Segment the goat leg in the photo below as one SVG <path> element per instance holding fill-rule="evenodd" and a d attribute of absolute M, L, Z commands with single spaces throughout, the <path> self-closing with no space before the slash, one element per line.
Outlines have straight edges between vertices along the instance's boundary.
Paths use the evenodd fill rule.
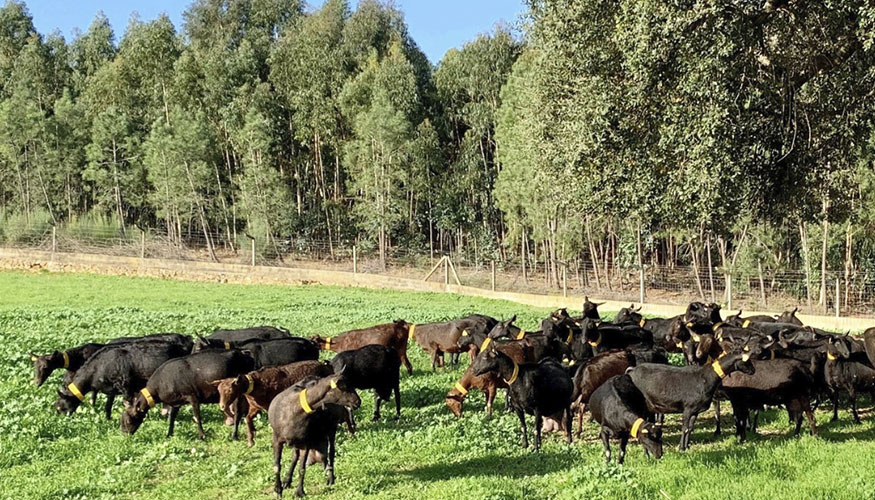
<path fill-rule="evenodd" d="M 107 400 L 105 406 L 105 416 L 107 420 L 111 420 L 111 415 L 113 404 L 116 394 L 114 393 L 108 393 L 107 396 Z"/>
<path fill-rule="evenodd" d="M 714 402 L 715 410 L 715 420 L 716 422 L 714 434 L 716 436 L 720 436 L 722 432 L 721 428 L 720 413 L 721 415 L 720 404 L 720 400 L 715 398 Z"/>
<path fill-rule="evenodd" d="M 620 437 L 618 464 L 623 465 L 626 453 L 627 442 L 628 444 L 629 434 L 623 433 Z"/>
<path fill-rule="evenodd" d="M 398 421 L 401 417 L 401 413 L 400 390 L 400 383 L 396 383 L 394 389 L 393 387 L 396 410 L 396 414 L 393 420 Z"/>
<path fill-rule="evenodd" d="M 304 486 L 304 482 L 306 470 L 308 455 L 309 457 L 310 448 L 305 448 L 302 459 L 301 460 L 299 476 L 299 482 L 298 487 L 296 491 L 296 496 L 300 498 L 305 496 Z"/>
<path fill-rule="evenodd" d="M 198 429 L 198 435 L 199 439 L 203 441 L 205 438 L 205 432 L 202 424 L 202 420 L 200 412 L 199 402 L 196 396 L 192 396 L 188 398 L 192 408 L 194 419 L 197 425 Z"/>
<path fill-rule="evenodd" d="M 536 452 L 540 451 L 542 432 L 543 418 L 539 410 L 536 409 L 534 413 L 535 419 L 535 444 L 534 451 Z"/>
<path fill-rule="evenodd" d="M 525 413 L 521 410 L 517 410 L 517 414 L 520 421 L 522 432 L 522 444 L 523 448 L 528 448 L 529 443 L 528 442 L 527 432 L 525 418 Z"/>
<path fill-rule="evenodd" d="M 572 444 L 572 433 L 573 417 L 571 411 L 570 406 L 564 410 L 564 415 L 565 415 L 564 419 L 566 439 L 567 444 Z"/>
<path fill-rule="evenodd" d="M 332 433 L 329 435 L 328 450 L 328 455 L 325 460 L 326 476 L 326 483 L 329 487 L 335 483 L 334 465 L 336 449 L 336 433 Z"/>
<path fill-rule="evenodd" d="M 168 429 L 167 438 L 172 437 L 174 432 L 175 423 L 179 410 L 179 406 L 172 406 L 169 411 L 168 425 Z"/>
<path fill-rule="evenodd" d="M 274 469 L 275 479 L 274 490 L 277 498 L 281 498 L 283 489 L 283 485 L 281 481 L 281 462 L 283 445 L 283 441 L 278 441 L 275 436 L 273 443 L 274 459 Z"/>
<path fill-rule="evenodd" d="M 833 405 L 833 415 L 830 422 L 834 422 L 838 420 L 838 415 L 839 397 L 838 390 L 833 390 L 831 396 L 832 401 Z"/>
<path fill-rule="evenodd" d="M 601 438 L 603 444 L 604 450 L 605 461 L 609 463 L 611 459 L 610 438 L 609 433 L 606 427 L 602 426 L 599 437 Z"/>
<path fill-rule="evenodd" d="M 380 419 L 380 408 L 382 400 L 377 390 L 375 388 L 374 392 L 375 400 L 375 409 L 373 417 L 374 423 Z"/>
<path fill-rule="evenodd" d="M 293 447 L 294 451 L 290 466 L 285 479 L 283 482 L 283 488 L 285 489 L 290 487 L 294 472 L 299 460 L 300 456 L 300 451 L 297 447 Z"/>

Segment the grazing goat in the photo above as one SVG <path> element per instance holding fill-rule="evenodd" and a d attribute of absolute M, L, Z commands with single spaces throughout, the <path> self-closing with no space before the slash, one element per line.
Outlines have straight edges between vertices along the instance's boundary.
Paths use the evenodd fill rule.
<path fill-rule="evenodd" d="M 33 362 L 35 371 L 34 378 L 34 383 L 37 387 L 41 387 L 54 370 L 63 368 L 70 372 L 75 372 L 83 365 L 86 360 L 105 346 L 105 344 L 95 343 L 87 343 L 76 347 L 62 351 L 55 351 L 50 354 L 42 355 L 30 354 L 31 361 Z"/>
<path fill-rule="evenodd" d="M 380 417 L 380 408 L 382 401 L 388 401 L 394 391 L 394 396 L 396 409 L 395 420 L 400 419 L 400 377 L 399 372 L 400 362 L 395 352 L 392 348 L 380 345 L 368 345 L 358 349 L 339 353 L 330 361 L 335 373 L 344 373 L 350 387 L 357 389 L 373 389 L 375 397 L 375 407 L 373 421 L 378 421 Z"/>
<path fill-rule="evenodd" d="M 498 322 L 493 318 L 480 315 L 473 315 L 453 321 L 419 324 L 411 324 L 409 329 L 410 333 L 410 339 L 418 343 L 431 357 L 432 370 L 444 365 L 444 353 L 449 353 L 454 361 L 458 362 L 458 355 L 461 351 L 458 342 L 464 332 L 473 333 L 487 332 Z"/>
<path fill-rule="evenodd" d="M 234 427 L 232 439 L 237 439 L 239 423 L 243 416 L 241 407 L 248 406 L 248 411 L 246 415 L 247 433 L 247 441 L 250 448 L 254 443 L 255 431 L 253 419 L 260 411 L 266 410 L 274 397 L 286 389 L 310 376 L 323 377 L 333 374 L 334 370 L 329 364 L 313 360 L 297 362 L 282 366 L 264 368 L 241 375 L 213 382 L 219 394 L 219 405 L 225 416 L 234 419 Z M 348 422 L 350 432 L 354 432 L 354 422 Z M 246 405 L 237 404 L 240 398 L 245 398 Z"/>
<path fill-rule="evenodd" d="M 628 372 L 636 386 L 644 395 L 650 412 L 662 414 L 683 413 L 683 429 L 680 444 L 680 450 L 686 450 L 689 446 L 692 433 L 698 414 L 708 409 L 721 380 L 734 371 L 741 371 L 745 373 L 754 373 L 754 368 L 749 358 L 759 356 L 759 347 L 755 345 L 742 354 L 729 354 L 704 367 L 693 366 L 681 367 L 645 363 L 629 369 Z"/>
<path fill-rule="evenodd" d="M 323 457 L 327 484 L 332 485 L 335 481 L 334 469 L 336 429 L 339 423 L 346 415 L 358 408 L 362 401 L 342 374 L 338 374 L 315 380 L 304 381 L 285 390 L 274 398 L 268 409 L 269 421 L 273 432 L 274 490 L 277 497 L 281 497 L 284 489 L 290 487 L 294 471 L 300 457 L 301 466 L 296 496 L 303 497 L 305 493 L 303 485 L 308 458 L 311 452 L 316 452 Z M 281 483 L 282 450 L 285 445 L 294 449 L 294 453 L 286 479 Z"/>
<path fill-rule="evenodd" d="M 95 353 L 76 371 L 69 383 L 59 390 L 55 406 L 58 413 L 73 414 L 84 399 L 85 395 L 92 391 L 106 393 L 105 417 L 110 420 L 114 400 L 117 395 L 122 395 L 126 402 L 130 402 L 136 392 L 145 387 L 148 379 L 162 364 L 171 359 L 187 355 L 189 349 L 178 344 L 155 341 L 112 344 L 106 346 Z"/>
<path fill-rule="evenodd" d="M 413 375 L 413 368 L 407 356 L 409 330 L 413 325 L 401 320 L 368 328 L 348 331 L 331 338 L 316 336 L 310 338 L 324 350 L 328 350 L 338 353 L 356 349 L 368 345 L 382 345 L 390 347 L 395 350 L 400 360 L 404 365 L 409 375 Z"/>
<path fill-rule="evenodd" d="M 511 403 L 519 418 L 523 436 L 523 447 L 528 447 L 528 439 L 524 414 L 532 414 L 535 418 L 535 451 L 540 450 L 543 417 L 560 414 L 564 418 L 567 443 L 572 441 L 570 405 L 573 389 L 573 382 L 561 364 L 551 358 L 547 358 L 536 364 L 518 364 L 502 352 L 493 349 L 480 353 L 472 366 L 474 375 L 481 376 L 488 372 L 495 372 L 501 376 L 509 387 L 508 391 Z"/>
<path fill-rule="evenodd" d="M 250 372 L 255 366 L 254 359 L 238 350 L 227 351 L 206 351 L 171 360 L 161 365 L 149 379 L 147 384 L 136 396 L 132 404 L 126 407 L 122 415 L 121 426 L 123 434 L 134 434 L 142 423 L 149 409 L 159 402 L 171 407 L 169 417 L 168 437 L 173 435 L 174 425 L 180 406 L 186 403 L 191 404 L 195 422 L 197 423 L 199 439 L 203 440 L 205 436 L 200 411 L 200 403 L 218 402 L 218 394 L 216 386 L 211 382 Z"/>
<path fill-rule="evenodd" d="M 636 365 L 634 355 L 624 350 L 616 350 L 599 354 L 590 360 L 583 366 L 577 370 L 573 378 L 574 391 L 572 396 L 573 408 L 577 410 L 578 420 L 578 425 L 576 436 L 579 440 L 582 434 L 584 414 L 592 394 L 603 384 L 614 376 L 624 374 L 628 368 Z"/>
<path fill-rule="evenodd" d="M 590 396 L 590 410 L 593 417 L 601 425 L 600 436 L 603 444 L 606 461 L 611 462 L 610 440 L 617 437 L 620 441 L 620 451 L 617 464 L 623 464 L 625 458 L 627 442 L 630 437 L 638 440 L 644 448 L 645 454 L 652 455 L 659 460 L 663 455 L 662 430 L 651 422 L 652 415 L 648 410 L 644 397 L 634 384 L 628 375 L 617 375 L 606 381 Z"/>

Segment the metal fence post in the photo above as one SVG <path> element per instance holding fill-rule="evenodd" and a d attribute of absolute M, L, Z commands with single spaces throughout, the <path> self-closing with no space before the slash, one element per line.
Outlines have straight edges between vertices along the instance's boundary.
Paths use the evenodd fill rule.
<path fill-rule="evenodd" d="M 53 254 L 52 258 L 54 258 L 54 253 L 56 253 L 57 249 L 57 247 L 56 226 L 52 226 L 52 254 Z"/>
<path fill-rule="evenodd" d="M 837 274 L 835 281 L 835 317 L 838 318 L 840 317 L 840 279 Z"/>
<path fill-rule="evenodd" d="M 256 263 L 256 243 L 254 238 L 251 238 L 251 266 L 255 267 Z"/>
<path fill-rule="evenodd" d="M 496 276 L 495 261 L 491 259 L 491 290 L 495 292 L 496 286 Z"/>
<path fill-rule="evenodd" d="M 142 260 L 145 256 L 145 230 L 141 229 L 141 240 L 140 257 Z"/>
<path fill-rule="evenodd" d="M 444 259 L 444 269 L 445 285 L 449 286 L 449 271 L 448 260 L 449 258 L 445 256 Z"/>
<path fill-rule="evenodd" d="M 357 247 L 354 245 L 352 249 L 353 265 L 353 273 L 357 275 Z"/>

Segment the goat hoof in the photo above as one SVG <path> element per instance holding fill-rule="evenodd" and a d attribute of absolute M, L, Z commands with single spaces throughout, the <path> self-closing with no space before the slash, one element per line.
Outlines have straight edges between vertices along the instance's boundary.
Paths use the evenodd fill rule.
<path fill-rule="evenodd" d="M 305 496 L 305 493 L 303 488 L 298 488 L 296 491 L 296 497 L 301 498 Z"/>

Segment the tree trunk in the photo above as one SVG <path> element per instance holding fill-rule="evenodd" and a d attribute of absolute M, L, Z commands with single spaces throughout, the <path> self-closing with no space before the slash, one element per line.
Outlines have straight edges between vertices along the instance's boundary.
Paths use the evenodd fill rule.
<path fill-rule="evenodd" d="M 806 291 L 807 307 L 811 308 L 811 283 L 810 268 L 809 251 L 807 239 L 806 223 L 802 222 L 799 226 L 800 236 L 803 253 L 804 267 L 805 273 Z"/>
<path fill-rule="evenodd" d="M 592 238 L 591 229 L 591 221 L 589 216 L 587 216 L 585 222 L 585 230 L 587 242 L 589 248 L 597 290 L 601 292 L 601 284 L 599 276 L 599 266 L 600 268 L 599 258 Z"/>

